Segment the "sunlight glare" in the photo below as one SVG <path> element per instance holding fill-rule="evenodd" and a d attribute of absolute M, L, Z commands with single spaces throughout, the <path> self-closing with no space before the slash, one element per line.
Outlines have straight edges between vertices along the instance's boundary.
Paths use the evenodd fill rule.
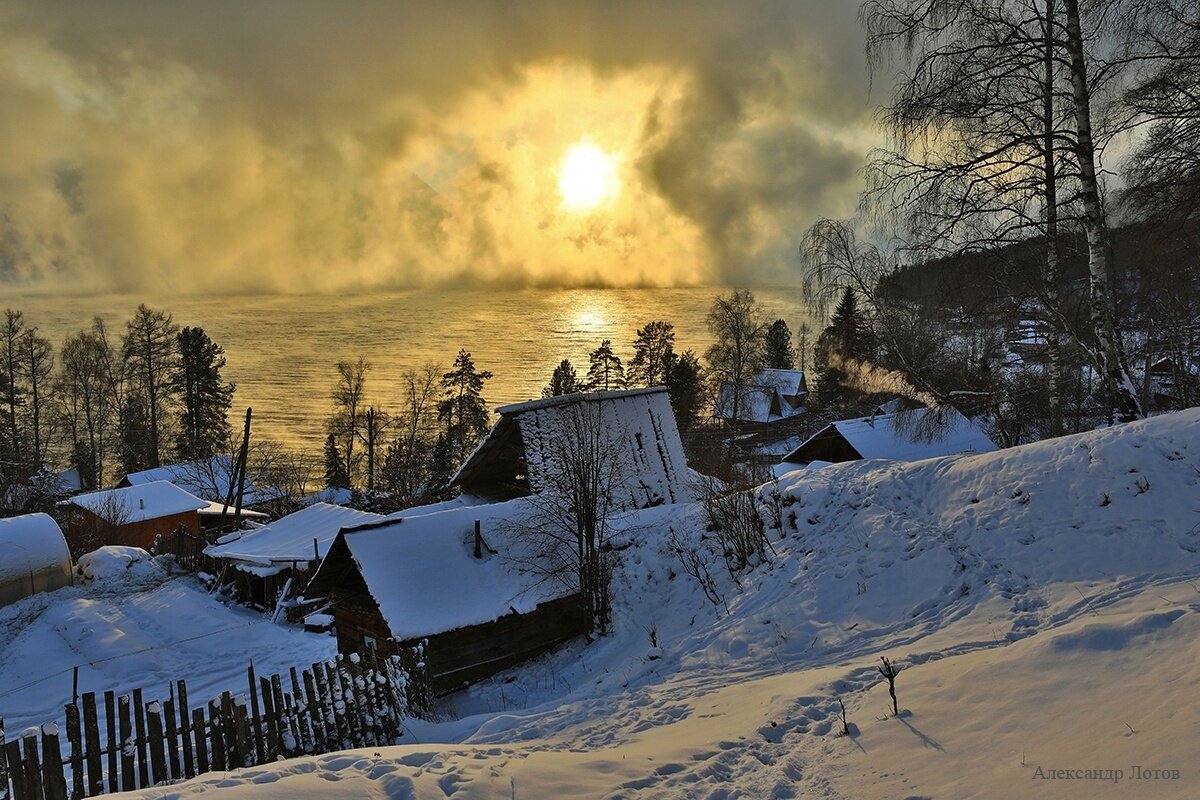
<path fill-rule="evenodd" d="M 574 212 L 585 212 L 592 211 L 606 201 L 616 197 L 620 189 L 615 158 L 590 142 L 582 141 L 571 146 L 566 153 L 559 171 L 558 184 L 564 208 Z"/>

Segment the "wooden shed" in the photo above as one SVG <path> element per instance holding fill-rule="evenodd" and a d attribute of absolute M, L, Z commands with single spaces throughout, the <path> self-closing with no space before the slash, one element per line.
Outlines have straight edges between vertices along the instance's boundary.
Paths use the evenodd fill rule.
<path fill-rule="evenodd" d="M 622 473 L 615 502 L 625 510 L 689 501 L 687 462 L 666 389 L 661 386 L 635 390 L 573 394 L 499 407 L 500 419 L 477 449 L 469 456 L 451 481 L 466 494 L 494 502 L 541 493 L 547 475 L 554 472 L 557 445 L 572 414 L 582 409 L 595 413 L 609 447 L 621 453 Z"/>
<path fill-rule="evenodd" d="M 151 550 L 159 536 L 172 535 L 182 530 L 196 539 L 201 535 L 198 511 L 209 504 L 168 481 L 155 481 L 145 484 L 81 494 L 59 503 L 66 511 L 66 535 L 72 554 L 77 556 L 105 545 L 126 545 Z"/>
<path fill-rule="evenodd" d="M 269 610 L 275 608 L 279 599 L 286 594 L 290 596 L 303 591 L 320 561 L 327 554 L 340 529 L 383 519 L 381 515 L 325 503 L 316 503 L 256 529 L 228 534 L 206 549 L 205 554 L 215 561 L 222 584 L 232 584 L 238 599 L 243 603 Z"/>
<path fill-rule="evenodd" d="M 56 522 L 48 514 L 37 513 L 0 519 L 0 606 L 5 606 L 31 595 L 72 585 L 73 565 L 64 535 Z"/>
<path fill-rule="evenodd" d="M 306 596 L 322 596 L 330 604 L 340 652 L 351 653 L 374 649 L 385 652 L 427 640 L 426 656 L 435 691 L 446 693 L 540 654 L 586 630 L 578 594 L 519 569 L 509 557 L 503 521 L 528 511 L 528 501 L 516 500 L 504 503 L 454 509 L 384 521 L 340 532 L 311 582 Z M 476 540 L 476 520 L 481 530 Z"/>

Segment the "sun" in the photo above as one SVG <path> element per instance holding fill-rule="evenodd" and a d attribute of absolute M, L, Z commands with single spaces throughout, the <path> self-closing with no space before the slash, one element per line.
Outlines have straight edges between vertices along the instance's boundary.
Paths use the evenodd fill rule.
<path fill-rule="evenodd" d="M 563 205 L 567 210 L 580 213 L 592 211 L 607 201 L 613 199 L 619 194 L 620 184 L 617 172 L 617 159 L 590 142 L 582 141 L 571 146 L 567 151 L 560 167 L 558 177 L 558 186 Z"/>

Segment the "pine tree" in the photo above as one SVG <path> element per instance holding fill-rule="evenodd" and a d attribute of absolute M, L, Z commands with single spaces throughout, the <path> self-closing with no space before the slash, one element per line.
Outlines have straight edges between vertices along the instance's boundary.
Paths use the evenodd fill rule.
<path fill-rule="evenodd" d="M 584 389 L 578 379 L 576 371 L 568 359 L 564 359 L 553 371 L 549 385 L 542 390 L 542 397 L 547 398 L 561 396 L 576 393 Z"/>
<path fill-rule="evenodd" d="M 784 319 L 776 319 L 768 329 L 766 336 L 766 368 L 789 370 L 794 369 L 796 364 L 796 354 L 793 348 L 791 331 Z"/>
<path fill-rule="evenodd" d="M 821 333 L 816 344 L 814 363 L 818 378 L 816 394 L 818 401 L 824 405 L 832 405 L 852 399 L 857 394 L 846 385 L 848 376 L 843 367 L 846 360 L 870 362 L 874 355 L 874 339 L 867 321 L 859 308 L 856 293 L 850 288 L 846 288 L 836 308 L 830 323 Z"/>
<path fill-rule="evenodd" d="M 227 364 L 223 348 L 211 340 L 201 327 L 185 327 L 178 333 L 177 342 L 179 357 L 175 381 L 181 396 L 180 429 L 177 436 L 176 447 L 179 457 L 185 461 L 213 457 L 229 439 L 230 429 L 227 417 L 235 386 L 221 380 L 221 370 Z"/>
<path fill-rule="evenodd" d="M 671 359 L 667 372 L 666 385 L 679 431 L 685 434 L 695 427 L 705 404 L 705 373 L 699 358 L 694 351 L 689 349 L 680 356 Z"/>
<path fill-rule="evenodd" d="M 675 334 L 671 323 L 659 320 L 651 322 L 637 331 L 633 346 L 635 355 L 630 362 L 628 376 L 630 385 L 652 386 L 660 384 L 665 380 L 667 367 L 674 355 L 673 349 Z"/>
<path fill-rule="evenodd" d="M 328 488 L 348 488 L 349 478 L 345 470 L 345 466 L 338 448 L 335 435 L 331 432 L 327 437 L 324 447 L 324 473 L 325 483 Z"/>
<path fill-rule="evenodd" d="M 625 385 L 625 372 L 620 358 L 614 354 L 610 340 L 605 339 L 598 348 L 591 353 L 589 357 L 590 365 L 586 381 L 586 387 L 588 391 L 609 391 L 622 389 Z"/>
<path fill-rule="evenodd" d="M 456 358 L 452 370 L 444 374 L 441 381 L 444 392 L 443 400 L 438 403 L 438 416 L 445 426 L 447 440 L 446 444 L 454 460 L 461 460 L 486 434 L 490 426 L 489 413 L 482 392 L 484 383 L 492 377 L 491 371 L 477 371 L 470 353 L 462 348 Z"/>

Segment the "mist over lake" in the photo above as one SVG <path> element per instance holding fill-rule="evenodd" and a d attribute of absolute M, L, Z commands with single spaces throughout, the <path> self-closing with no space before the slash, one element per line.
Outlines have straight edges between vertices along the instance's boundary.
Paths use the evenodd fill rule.
<path fill-rule="evenodd" d="M 675 325 L 677 352 L 692 348 L 701 354 L 711 342 L 704 320 L 718 287 L 672 289 L 501 290 L 497 289 L 423 290 L 347 296 L 265 295 L 197 296 L 110 295 L 83 297 L 7 292 L 3 305 L 24 311 L 28 325 L 36 325 L 58 348 L 66 335 L 89 326 L 92 316 L 101 316 L 118 341 L 126 320 L 140 302 L 169 311 L 179 325 L 200 326 L 227 351 L 225 378 L 238 384 L 231 413 L 235 427 L 246 406 L 254 407 L 254 434 L 317 453 L 322 445 L 336 361 L 362 356 L 373 365 L 367 384 L 368 403 L 387 409 L 394 406 L 401 371 L 431 361 L 448 366 L 460 347 L 470 351 L 480 369 L 492 370 L 494 377 L 484 388 L 490 407 L 538 397 L 558 362 L 568 357 L 582 375 L 586 371 L 588 353 L 608 337 L 622 360 L 629 361 L 635 330 L 651 320 L 664 319 Z M 771 318 L 784 317 L 794 332 L 809 317 L 798 286 L 753 290 Z"/>

